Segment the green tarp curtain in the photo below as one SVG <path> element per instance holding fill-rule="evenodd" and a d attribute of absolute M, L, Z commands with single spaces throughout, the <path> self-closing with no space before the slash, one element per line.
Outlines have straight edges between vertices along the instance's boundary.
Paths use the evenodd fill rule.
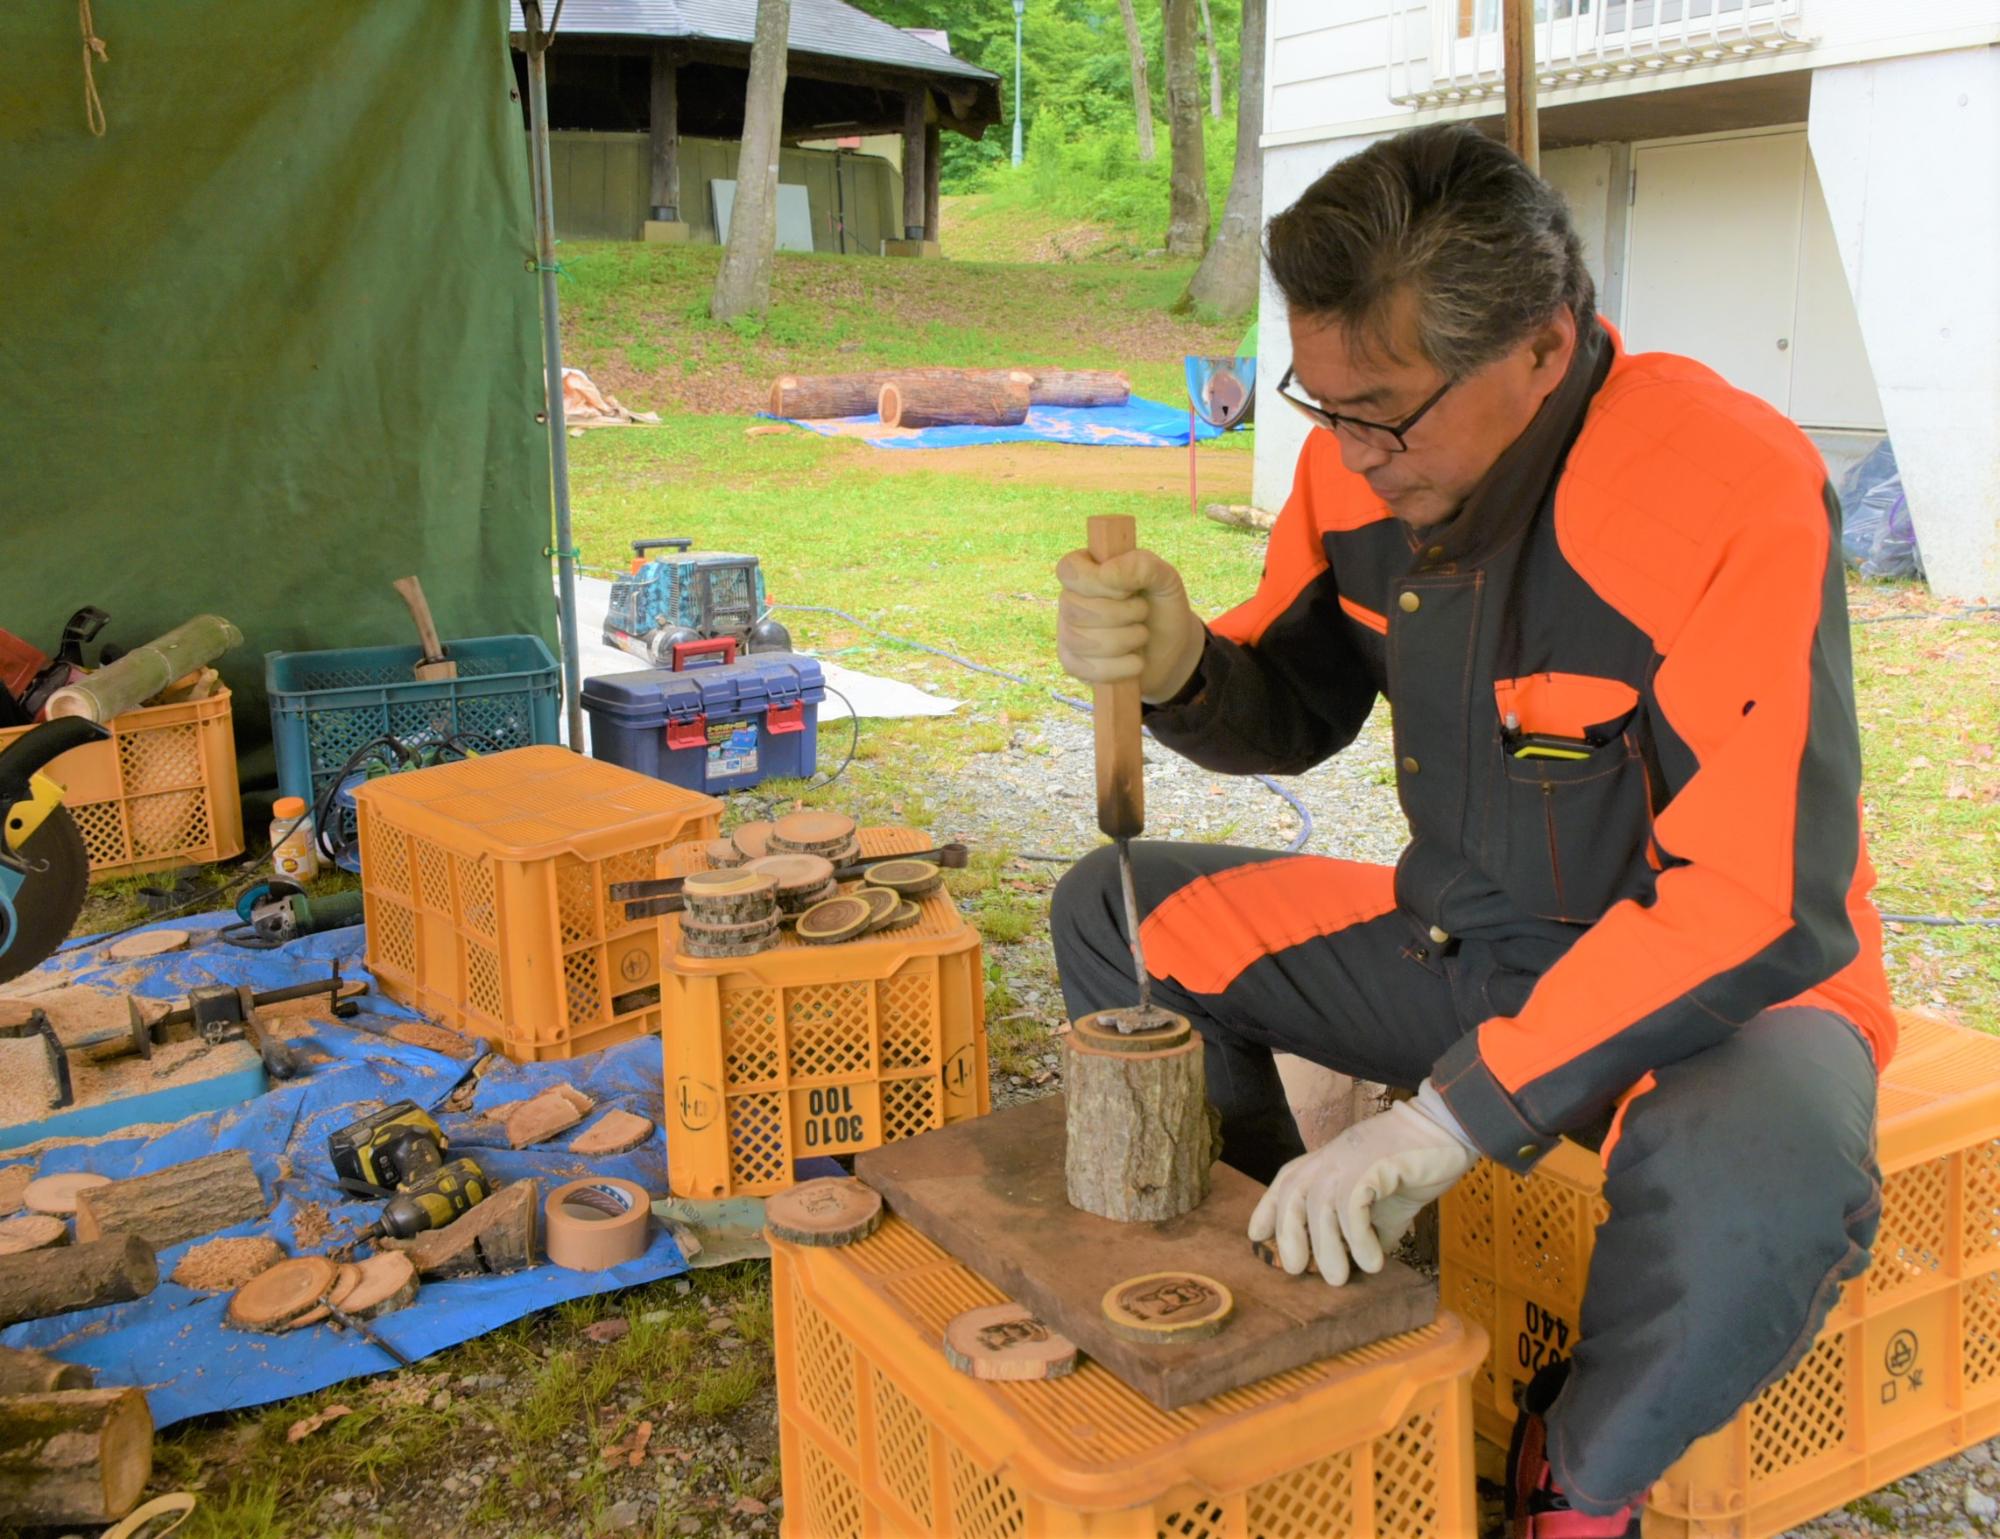
<path fill-rule="evenodd" d="M 138 644 L 199 611 L 227 615 L 247 638 L 223 663 L 243 749 L 269 739 L 262 653 L 410 641 L 415 634 L 390 579 L 420 573 L 444 637 L 554 631 L 548 560 L 550 493 L 530 190 L 502 0 L 343 4 L 314 0 L 95 0 L 94 23 L 108 55 L 93 66 L 108 131 L 95 138 L 86 121 L 83 37 L 74 0 L 21 0 L 8 6 L 0 92 L 0 625 L 49 649 L 71 610 L 92 602 L 114 616 L 103 639 Z"/>

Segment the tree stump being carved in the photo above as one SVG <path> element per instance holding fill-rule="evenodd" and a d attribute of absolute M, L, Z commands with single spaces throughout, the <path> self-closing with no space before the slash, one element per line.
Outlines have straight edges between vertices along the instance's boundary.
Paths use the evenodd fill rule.
<path fill-rule="evenodd" d="M 1190 1211 L 1207 1196 L 1219 1142 L 1205 1092 L 1202 1041 L 1183 1017 L 1156 1010 L 1159 1025 L 1147 1031 L 1121 1034 L 1110 1011 L 1080 1018 L 1064 1038 L 1064 1086 L 1067 1105 L 1065 1167 L 1067 1194 L 1072 1207 L 1114 1220 L 1132 1222 L 1162 1221 Z"/>

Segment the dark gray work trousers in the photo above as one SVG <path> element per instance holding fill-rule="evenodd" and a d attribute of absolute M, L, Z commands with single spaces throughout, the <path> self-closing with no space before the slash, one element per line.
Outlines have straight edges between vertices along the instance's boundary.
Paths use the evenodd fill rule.
<path fill-rule="evenodd" d="M 1845 1282 L 1865 1271 L 1881 1208 L 1874 1150 L 1876 1075 L 1871 1053 L 1853 1025 L 1821 1009 L 1768 1009 L 1721 1044 L 1655 1070 L 1656 1086 L 1631 1100 L 1605 1171 L 1610 1217 L 1598 1230 L 1568 1383 L 1546 1420 L 1553 1477 L 1579 1510 L 1605 1515 L 1638 1500 L 1695 1439 L 1719 1427 L 1805 1355 Z M 1384 904 L 1390 876 L 1381 868 L 1218 846 L 1139 842 L 1131 847 L 1144 939 L 1180 956 L 1147 957 L 1157 1003 L 1188 1017 L 1204 1038 L 1209 1095 L 1222 1117 L 1223 1160 L 1264 1183 L 1303 1148 L 1271 1055 L 1281 1050 L 1358 1078 L 1414 1089 L 1452 1042 L 1494 1014 L 1511 1013 L 1555 954 L 1468 938 L 1441 948 L 1412 914 Z M 1070 1016 L 1133 1002 L 1135 988 L 1114 850 L 1106 846 L 1077 863 L 1055 891 L 1051 927 Z M 1288 859 L 1264 881 L 1250 922 L 1215 906 L 1202 925 L 1156 936 L 1145 918 L 1187 884 L 1255 861 Z M 1356 892 L 1356 921 L 1283 945 L 1340 912 L 1342 884 Z M 1227 905 L 1227 882 L 1200 889 L 1204 901 Z M 1272 902 L 1289 882 L 1298 885 L 1299 903 Z M 1199 992 L 1163 976 L 1197 977 Z"/>

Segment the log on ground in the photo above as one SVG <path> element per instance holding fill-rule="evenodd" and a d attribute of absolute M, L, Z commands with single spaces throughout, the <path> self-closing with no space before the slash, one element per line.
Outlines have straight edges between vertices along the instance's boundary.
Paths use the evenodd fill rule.
<path fill-rule="evenodd" d="M 85 1365 L 63 1361 L 34 1351 L 0 1347 L 0 1396 L 44 1393 L 59 1390 L 92 1388 L 95 1381 L 94 1371 Z"/>
<path fill-rule="evenodd" d="M 77 1231 L 79 1239 L 92 1240 L 115 1233 L 135 1234 L 158 1250 L 262 1216 L 268 1211 L 267 1199 L 246 1153 L 230 1149 L 143 1176 L 90 1189 L 78 1198 Z"/>
<path fill-rule="evenodd" d="M 908 428 L 954 425 L 1011 426 L 1025 422 L 1030 404 L 1030 376 L 1019 372 L 984 378 L 902 379 L 883 386 L 879 400 L 879 413 L 885 426 Z"/>
<path fill-rule="evenodd" d="M 0 1257 L 0 1327 L 32 1319 L 132 1300 L 149 1294 L 157 1286 L 158 1272 L 153 1248 L 136 1235 L 120 1234 L 93 1241 Z"/>
<path fill-rule="evenodd" d="M 134 1507 L 151 1473 L 153 1422 L 143 1393 L 134 1387 L 70 1390 L 0 1397 L 0 1524 L 23 1526 L 116 1521 Z"/>
<path fill-rule="evenodd" d="M 1122 372 L 1096 370 L 1028 369 L 1032 377 L 1030 392 L 1030 404 L 1076 407 L 1121 406 L 1128 403 L 1130 396 L 1130 382 Z"/>
<path fill-rule="evenodd" d="M 770 390 L 769 409 L 773 416 L 809 420 L 869 415 L 876 410 L 881 388 L 897 376 L 893 370 L 833 375 L 784 375 L 775 380 Z"/>

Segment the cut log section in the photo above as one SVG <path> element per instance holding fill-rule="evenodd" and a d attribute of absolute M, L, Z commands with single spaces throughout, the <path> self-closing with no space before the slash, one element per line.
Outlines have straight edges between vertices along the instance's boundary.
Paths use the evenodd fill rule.
<path fill-rule="evenodd" d="M 1077 407 L 1124 406 L 1130 401 L 1130 383 L 1123 372 L 1093 370 L 1029 369 L 1032 380 L 1030 391 L 1030 404 Z"/>
<path fill-rule="evenodd" d="M 873 371 L 835 375 L 782 375 L 774 381 L 769 394 L 769 411 L 775 417 L 808 420 L 868 415 L 876 410 L 881 388 L 896 376 L 895 371 Z"/>
<path fill-rule="evenodd" d="M 957 1370 L 982 1381 L 1031 1381 L 1059 1378 L 1074 1371 L 1078 1353 L 1075 1344 L 1052 1330 L 1022 1304 L 1010 1302 L 969 1310 L 947 1322 L 942 1344 L 947 1361 Z"/>
<path fill-rule="evenodd" d="M 872 905 L 858 896 L 846 895 L 824 901 L 799 916 L 796 925 L 796 935 L 801 942 L 814 945 L 836 944 L 853 939 L 866 932 L 875 914 Z"/>
<path fill-rule="evenodd" d="M 138 1501 L 152 1470 L 153 1421 L 143 1392 L 123 1387 L 15 1395 L 0 1399 L 0 1518 L 12 1525 L 105 1524 L 126 1515 Z"/>
<path fill-rule="evenodd" d="M 0 1325 L 137 1299 L 152 1292 L 159 1279 L 153 1248 L 135 1235 L 116 1235 L 104 1239 L 0 1257 Z"/>
<path fill-rule="evenodd" d="M 55 1215 L 30 1213 L 0 1220 L 0 1255 L 11 1255 L 65 1244 L 68 1238 L 68 1229 L 63 1220 Z"/>
<path fill-rule="evenodd" d="M 22 1204 L 32 1212 L 65 1217 L 77 1213 L 79 1195 L 87 1190 L 111 1184 L 111 1178 L 88 1172 L 60 1172 L 31 1181 L 25 1190 Z"/>
<path fill-rule="evenodd" d="M 774 416 L 805 420 L 866 415 L 879 409 L 881 390 L 888 385 L 955 383 L 995 384 L 1023 374 L 1029 378 L 1029 404 L 1060 406 L 1123 406 L 1130 400 L 1130 385 L 1126 374 L 1113 371 L 1023 367 L 1012 369 L 974 369 L 930 368 L 817 376 L 785 374 L 773 382 L 768 407 Z"/>
<path fill-rule="evenodd" d="M 60 1390 L 88 1389 L 95 1385 L 94 1371 L 83 1364 L 65 1362 L 37 1352 L 0 1347 L 0 1396 L 45 1393 Z"/>
<path fill-rule="evenodd" d="M 770 1235 L 784 1242 L 811 1247 L 841 1246 L 865 1238 L 880 1225 L 883 1209 L 880 1195 L 862 1182 L 848 1177 L 826 1177 L 807 1181 L 765 1199 L 765 1224 Z"/>
<path fill-rule="evenodd" d="M 1216 1131 L 1205 1094 L 1202 1042 L 1184 1018 L 1160 1012 L 1166 1023 L 1154 1033 L 1132 1034 L 1139 1038 L 1157 1037 L 1162 1045 L 1148 1048 L 1086 1016 L 1063 1039 L 1066 1112 L 1065 1184 L 1069 1202 L 1080 1210 L 1122 1222 L 1153 1222 L 1174 1218 L 1195 1208 L 1210 1192 L 1210 1169 L 1218 1152 Z M 1112 1040 L 1092 1042 L 1093 1032 Z"/>
<path fill-rule="evenodd" d="M 225 1310 L 224 1323 L 235 1329 L 280 1332 L 291 1328 L 317 1308 L 339 1280 L 340 1266 L 326 1256 L 295 1257 L 270 1268 L 236 1290 Z"/>
<path fill-rule="evenodd" d="M 268 1211 L 268 1202 L 246 1152 L 230 1149 L 147 1175 L 86 1190 L 79 1197 L 76 1223 L 79 1240 L 92 1240 L 111 1233 L 137 1234 L 157 1250 L 259 1217 Z"/>
<path fill-rule="evenodd" d="M 885 427 L 913 428 L 949 425 L 1014 426 L 1025 422 L 1030 406 L 1030 376 L 1014 372 L 997 381 L 968 378 L 939 380 L 907 378 L 882 386 L 877 407 Z"/>
<path fill-rule="evenodd" d="M 511 1181 L 443 1229 L 427 1231 L 407 1241 L 384 1240 L 382 1247 L 407 1255 L 422 1277 L 452 1277 L 517 1271 L 536 1265 L 539 1188 L 535 1179 Z"/>

